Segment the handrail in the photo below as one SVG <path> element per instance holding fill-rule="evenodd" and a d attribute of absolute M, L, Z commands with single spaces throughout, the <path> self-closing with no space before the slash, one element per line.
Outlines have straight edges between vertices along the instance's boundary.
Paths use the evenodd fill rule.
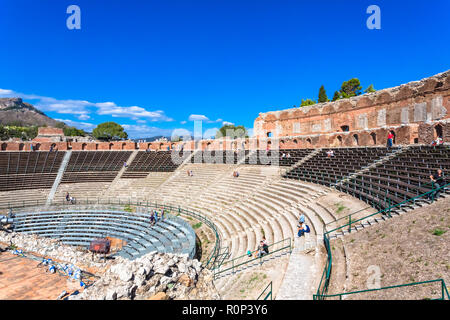
<path fill-rule="evenodd" d="M 289 252 L 293 251 L 292 250 L 292 243 L 290 237 L 281 240 L 270 245 L 267 247 L 272 248 L 279 244 L 283 244 L 280 248 L 273 250 L 269 250 L 269 253 L 263 254 L 262 256 L 253 258 L 254 254 L 258 251 L 258 249 L 251 251 L 251 255 L 246 254 L 223 262 L 219 266 L 211 268 L 214 272 L 214 280 L 219 275 L 226 272 L 231 270 L 233 274 L 236 268 L 248 264 L 257 260 L 259 260 L 259 263 L 262 264 L 263 259 L 276 253 L 289 248 Z M 243 260 L 243 262 L 235 262 L 239 260 Z M 288 245 L 284 245 L 287 241 Z M 221 267 L 224 266 L 224 268 Z"/>
<path fill-rule="evenodd" d="M 351 221 L 351 216 L 355 213 L 353 213 L 341 218 L 341 219 L 345 218 L 349 219 L 350 222 L 344 225 L 331 230 L 326 232 L 325 234 L 328 234 L 335 231 L 343 228 L 347 226 L 350 226 L 358 222 L 379 214 L 389 212 L 394 208 L 401 206 L 409 202 L 414 201 L 427 195 L 432 194 L 432 201 L 434 201 L 434 196 L 436 192 L 437 191 L 445 188 L 446 187 L 450 186 L 450 182 L 436 189 L 433 189 L 427 192 L 405 200 L 397 204 L 393 205 L 391 205 L 387 208 L 383 209 L 371 214 L 356 220 Z"/>
<path fill-rule="evenodd" d="M 265 287 L 261 293 L 257 298 L 256 300 L 260 300 L 260 299 L 269 287 L 270 287 L 270 291 L 266 294 L 263 300 L 268 300 L 269 296 L 271 301 L 273 297 L 272 294 L 272 281 L 270 281 L 270 283 Z"/>
<path fill-rule="evenodd" d="M 387 212 L 390 216 L 390 211 L 394 208 L 427 195 L 431 194 L 432 200 L 434 202 L 434 196 L 437 191 L 445 188 L 446 187 L 450 186 L 450 182 L 436 189 L 433 189 L 427 192 L 422 194 L 406 200 L 393 206 L 389 205 L 389 207 L 354 221 L 350 221 L 349 223 L 326 232 L 324 232 L 324 241 L 325 247 L 327 251 L 327 262 L 324 268 L 320 282 L 317 291 L 316 295 L 313 296 L 318 299 L 322 299 L 328 297 L 326 294 L 328 290 L 332 266 L 332 254 L 330 249 L 329 240 L 329 235 L 330 233 L 348 226 L 351 231 L 351 225 L 375 215 Z M 346 216 L 351 218 L 351 214 Z M 447 288 L 444 289 L 448 294 Z"/>
<path fill-rule="evenodd" d="M 51 202 L 50 206 L 61 206 L 70 208 L 71 206 L 88 205 L 129 205 L 138 206 L 156 209 L 163 209 L 177 212 L 181 214 L 193 217 L 198 220 L 205 223 L 214 232 L 216 240 L 214 248 L 207 260 L 205 267 L 210 267 L 210 263 L 220 250 L 221 242 L 220 235 L 216 226 L 214 223 L 204 216 L 190 210 L 170 205 L 163 204 L 159 204 L 156 202 L 152 203 L 148 201 L 141 201 L 131 202 L 131 198 L 129 202 L 122 202 L 120 198 L 115 202 L 108 198 L 108 201 L 101 201 L 98 197 L 97 200 L 89 201 L 89 198 L 86 198 L 86 202 L 77 200 L 77 204 L 71 204 L 64 200 L 61 202 Z M 8 209 L 33 207 L 46 206 L 46 201 L 30 201 L 26 202 L 24 199 L 21 206 L 8 206 Z"/>
<path fill-rule="evenodd" d="M 334 294 L 328 295 L 323 295 L 317 294 L 313 296 L 314 300 L 322 299 L 326 298 L 339 297 L 341 301 L 343 296 L 368 292 L 378 291 L 383 290 L 403 287 L 419 285 L 431 283 L 440 282 L 441 284 L 441 298 L 435 300 L 445 300 L 446 298 L 450 300 L 450 296 L 444 281 L 443 279 L 433 279 L 435 280 L 430 280 L 426 281 L 409 283 L 405 284 L 390 286 L 383 287 L 379 288 L 362 290 L 343 293 Z"/>

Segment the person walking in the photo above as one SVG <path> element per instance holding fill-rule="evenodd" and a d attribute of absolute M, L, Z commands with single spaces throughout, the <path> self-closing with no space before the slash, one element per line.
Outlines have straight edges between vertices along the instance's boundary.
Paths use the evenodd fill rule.
<path fill-rule="evenodd" d="M 430 193 L 430 198 L 434 198 L 435 201 L 439 196 L 441 191 L 442 190 L 438 189 L 445 185 L 443 173 L 441 169 L 438 169 L 436 173 L 432 175 L 430 175 L 430 179 L 432 182 L 432 186 L 433 190 L 436 190 L 434 192 Z"/>
<path fill-rule="evenodd" d="M 394 145 L 393 144 L 394 135 L 392 131 L 390 131 L 388 135 L 387 142 L 387 147 L 390 148 Z"/>

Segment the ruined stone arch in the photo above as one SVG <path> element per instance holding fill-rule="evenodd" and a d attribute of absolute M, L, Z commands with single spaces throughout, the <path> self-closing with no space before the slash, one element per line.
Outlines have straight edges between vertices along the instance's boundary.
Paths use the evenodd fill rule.
<path fill-rule="evenodd" d="M 373 133 L 370 133 L 371 138 L 374 146 L 375 145 L 377 144 L 377 136 L 375 132 L 371 132 Z"/>
<path fill-rule="evenodd" d="M 359 144 L 359 138 L 358 134 L 354 134 L 353 137 L 353 141 L 354 145 L 358 146 Z"/>
<path fill-rule="evenodd" d="M 441 124 L 438 124 L 434 126 L 434 137 L 435 139 L 439 137 L 440 138 L 442 139 L 443 137 L 443 128 Z"/>

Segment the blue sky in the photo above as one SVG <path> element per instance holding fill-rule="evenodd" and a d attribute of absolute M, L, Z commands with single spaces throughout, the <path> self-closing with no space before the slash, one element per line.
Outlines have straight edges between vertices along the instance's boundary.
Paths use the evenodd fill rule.
<path fill-rule="evenodd" d="M 424 78 L 450 69 L 450 1 L 409 1 L 349 0 L 345 1 L 229 0 L 179 0 L 126 0 L 0 0 L 1 17 L 0 28 L 1 49 L 0 96 L 20 96 L 52 117 L 88 131 L 103 121 L 115 121 L 126 126 L 126 130 L 132 138 L 171 134 L 173 129 L 183 129 L 193 132 L 193 119 L 203 119 L 203 129 L 219 128 L 225 121 L 250 128 L 259 113 L 298 106 L 303 98 L 317 99 L 319 87 L 323 84 L 330 99 L 343 82 L 353 77 L 359 78 L 364 88 L 372 83 L 377 90 Z M 81 8 L 81 30 L 70 30 L 66 27 L 67 7 L 74 4 Z M 381 8 L 381 30 L 368 30 L 366 8 L 373 3 Z"/>

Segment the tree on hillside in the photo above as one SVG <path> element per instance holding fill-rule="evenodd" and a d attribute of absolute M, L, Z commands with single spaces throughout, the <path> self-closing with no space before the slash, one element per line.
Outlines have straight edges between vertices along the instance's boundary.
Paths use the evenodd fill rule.
<path fill-rule="evenodd" d="M 100 124 L 94 129 L 92 133 L 95 138 L 101 140 L 108 140 L 106 141 L 125 139 L 129 137 L 122 126 L 114 122 L 106 122 Z"/>
<path fill-rule="evenodd" d="M 339 92 L 337 91 L 335 91 L 332 101 L 336 101 L 340 99 L 341 98 Z"/>
<path fill-rule="evenodd" d="M 319 103 L 328 102 L 329 100 L 326 94 L 326 92 L 324 86 L 325 85 L 322 85 L 319 90 L 318 101 Z"/>
<path fill-rule="evenodd" d="M 237 126 L 233 125 L 224 125 L 217 131 L 216 136 L 216 138 L 219 138 L 227 136 L 234 139 L 237 138 L 243 138 L 248 137 L 248 132 L 245 127 L 241 125 Z"/>
<path fill-rule="evenodd" d="M 370 84 L 369 87 L 364 90 L 365 93 L 371 93 L 376 91 L 373 86 L 373 84 Z"/>
<path fill-rule="evenodd" d="M 302 99 L 300 107 L 312 105 L 316 104 L 316 101 L 309 99 L 304 100 Z"/>
<path fill-rule="evenodd" d="M 341 98 L 347 98 L 359 95 L 361 94 L 362 85 L 361 87 L 360 82 L 358 78 L 353 78 L 351 79 L 343 82 L 341 87 L 340 94 Z"/>

